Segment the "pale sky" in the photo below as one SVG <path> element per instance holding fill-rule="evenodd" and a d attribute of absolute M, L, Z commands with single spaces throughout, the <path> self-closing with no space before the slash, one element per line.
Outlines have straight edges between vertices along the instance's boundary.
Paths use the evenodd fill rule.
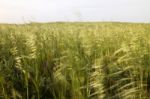
<path fill-rule="evenodd" d="M 0 0 L 0 23 L 13 23 L 28 22 L 33 21 L 40 22 L 69 21 L 115 21 L 134 22 L 149 22 L 150 24 L 150 0 Z"/>

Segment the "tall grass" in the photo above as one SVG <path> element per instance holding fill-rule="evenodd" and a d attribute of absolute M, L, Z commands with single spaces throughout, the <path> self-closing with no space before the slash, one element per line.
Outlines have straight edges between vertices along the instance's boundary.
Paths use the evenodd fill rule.
<path fill-rule="evenodd" d="M 0 25 L 0 98 L 5 99 L 149 99 L 150 97 L 150 29 L 150 24 L 141 24 L 119 23 L 59 23 L 39 24 L 33 23 L 26 25 Z"/>

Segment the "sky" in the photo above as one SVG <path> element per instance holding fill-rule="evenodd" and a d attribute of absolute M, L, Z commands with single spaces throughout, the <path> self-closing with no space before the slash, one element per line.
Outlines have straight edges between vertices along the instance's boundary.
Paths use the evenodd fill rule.
<path fill-rule="evenodd" d="M 143 22 L 150 23 L 150 0 L 0 0 L 0 23 L 14 23 L 41 22 L 46 22 L 67 21 L 111 21 L 132 22 Z"/>

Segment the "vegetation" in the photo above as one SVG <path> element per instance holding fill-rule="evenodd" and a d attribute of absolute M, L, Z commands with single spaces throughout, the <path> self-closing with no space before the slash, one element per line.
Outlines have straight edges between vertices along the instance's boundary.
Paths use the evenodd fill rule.
<path fill-rule="evenodd" d="M 20 25 L 0 25 L 0 99 L 149 99 L 150 97 L 150 24 L 116 23 L 47 23 L 43 24 L 33 23 L 32 24 Z"/>

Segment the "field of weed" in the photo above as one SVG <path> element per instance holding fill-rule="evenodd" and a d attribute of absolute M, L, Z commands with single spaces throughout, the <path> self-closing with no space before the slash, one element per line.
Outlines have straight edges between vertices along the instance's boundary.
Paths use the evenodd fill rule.
<path fill-rule="evenodd" d="M 20 25 L 0 25 L 0 99 L 150 99 L 150 24 L 116 23 L 47 23 L 43 24 L 33 23 L 32 24 Z"/>

